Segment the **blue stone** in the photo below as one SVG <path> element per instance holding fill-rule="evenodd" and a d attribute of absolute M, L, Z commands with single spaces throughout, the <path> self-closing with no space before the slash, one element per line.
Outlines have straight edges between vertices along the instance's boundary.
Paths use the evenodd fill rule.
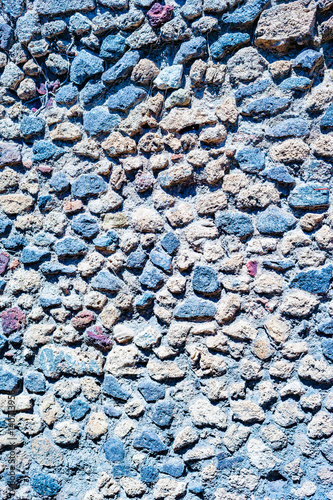
<path fill-rule="evenodd" d="M 0 23 L 0 49 L 7 51 L 9 50 L 13 43 L 13 36 L 14 32 L 12 28 L 7 24 L 3 21 L 3 17 L 2 16 Z"/>
<path fill-rule="evenodd" d="M 112 418 L 118 418 L 121 416 L 122 412 L 120 409 L 115 407 L 111 405 L 106 405 L 108 406 L 104 406 L 103 410 L 106 415 Z"/>
<path fill-rule="evenodd" d="M 40 267 L 41 272 L 46 275 L 56 275 L 58 274 L 71 275 L 75 274 L 77 270 L 76 266 L 70 265 L 67 266 L 60 263 L 56 261 L 50 261 L 52 262 L 47 262 L 43 263 Z"/>
<path fill-rule="evenodd" d="M 321 117 L 320 126 L 325 130 L 332 130 L 333 128 L 333 105 L 331 104 L 326 111 L 322 118 Z"/>
<path fill-rule="evenodd" d="M 146 261 L 147 257 L 146 253 L 140 250 L 138 250 L 129 254 L 129 255 L 126 262 L 126 266 L 128 269 L 139 270 L 143 269 L 144 266 Z"/>
<path fill-rule="evenodd" d="M 267 179 L 277 182 L 279 184 L 289 185 L 293 185 L 295 184 L 295 180 L 289 173 L 286 167 L 284 166 L 278 166 L 274 167 L 265 169 L 262 173 Z"/>
<path fill-rule="evenodd" d="M 319 324 L 318 328 L 318 332 L 325 335 L 333 335 L 333 320 L 329 320 Z"/>
<path fill-rule="evenodd" d="M 261 118 L 272 116 L 283 111 L 288 108 L 292 99 L 273 96 L 258 99 L 251 102 L 246 106 L 242 109 L 242 115 L 246 116 L 250 116 L 254 117 Z"/>
<path fill-rule="evenodd" d="M 23 138 L 28 139 L 32 137 L 42 133 L 44 131 L 45 127 L 45 121 L 43 118 L 35 116 L 31 115 L 33 116 L 27 116 L 23 118 L 20 124 L 20 128 L 21 134 Z"/>
<path fill-rule="evenodd" d="M 12 333 L 8 338 L 8 341 L 15 347 L 17 348 L 18 347 L 21 345 L 23 340 L 23 336 L 19 333 L 15 332 L 16 333 Z"/>
<path fill-rule="evenodd" d="M 237 9 L 233 12 L 222 15 L 222 21 L 226 24 L 233 28 L 238 27 L 243 29 L 248 28 L 253 24 L 260 14 L 268 4 L 270 2 L 267 0 L 250 0 Z"/>
<path fill-rule="evenodd" d="M 7 349 L 7 339 L 4 335 L 0 334 L 0 352 L 4 350 L 6 347 Z"/>
<path fill-rule="evenodd" d="M 291 118 L 282 121 L 270 128 L 268 130 L 266 134 L 267 136 L 280 139 L 290 137 L 308 137 L 310 133 L 307 122 L 305 120 L 298 118 Z"/>
<path fill-rule="evenodd" d="M 11 372 L 6 370 L 7 369 L 2 369 L 0 372 L 0 392 L 9 393 L 13 391 L 15 391 L 19 388 L 21 380 L 21 378 Z"/>
<path fill-rule="evenodd" d="M 131 394 L 125 389 L 123 387 L 114 376 L 110 375 L 105 375 L 105 377 L 102 386 L 102 391 L 106 394 L 122 401 L 127 401 L 131 396 Z"/>
<path fill-rule="evenodd" d="M 162 251 L 157 250 L 153 250 L 150 254 L 150 259 L 153 264 L 167 272 L 170 272 L 172 268 L 171 266 L 172 262 L 172 258 L 166 253 Z"/>
<path fill-rule="evenodd" d="M 257 173 L 263 169 L 265 165 L 265 154 L 258 148 L 249 147 L 245 147 L 242 149 L 237 151 L 235 158 L 238 162 L 239 166 L 244 172 L 251 173 Z"/>
<path fill-rule="evenodd" d="M 264 260 L 263 262 L 263 266 L 267 268 L 272 269 L 276 271 L 280 271 L 283 272 L 288 270 L 294 267 L 295 264 L 293 260 L 285 260 L 272 259 L 268 260 Z"/>
<path fill-rule="evenodd" d="M 66 237 L 56 243 L 55 250 L 57 256 L 62 257 L 75 257 L 83 254 L 87 252 L 88 248 L 85 243 L 77 239 L 70 237 Z"/>
<path fill-rule="evenodd" d="M 125 455 L 124 446 L 121 440 L 115 437 L 112 437 L 107 440 L 104 445 L 104 452 L 107 460 L 112 461 L 110 462 L 117 461 L 121 461 L 123 460 Z"/>
<path fill-rule="evenodd" d="M 133 440 L 133 447 L 137 449 L 143 449 L 155 453 L 161 453 L 166 452 L 168 448 L 155 431 L 151 428 L 146 428 Z"/>
<path fill-rule="evenodd" d="M 283 81 L 279 86 L 280 90 L 292 91 L 296 92 L 308 90 L 311 86 L 312 84 L 312 80 L 306 77 L 290 77 Z"/>
<path fill-rule="evenodd" d="M 83 174 L 77 179 L 73 182 L 71 191 L 73 196 L 80 198 L 85 198 L 89 196 L 98 195 L 107 191 L 108 186 L 101 176 L 94 174 Z"/>
<path fill-rule="evenodd" d="M 173 254 L 178 248 L 180 244 L 180 243 L 174 232 L 171 231 L 165 235 L 160 242 L 160 243 L 164 250 L 170 254 Z"/>
<path fill-rule="evenodd" d="M 187 299 L 175 307 L 174 314 L 175 318 L 179 319 L 188 320 L 194 320 L 213 319 L 216 313 L 216 307 L 213 302 L 195 297 L 190 297 L 192 298 Z"/>
<path fill-rule="evenodd" d="M 317 293 L 324 294 L 328 292 L 330 286 L 330 282 L 332 277 L 332 267 L 333 266 L 329 265 L 320 269 L 312 269 L 307 271 L 303 271 L 296 275 L 291 282 L 290 285 L 291 288 L 298 288 L 311 293 Z"/>
<path fill-rule="evenodd" d="M 58 192 L 62 192 L 68 190 L 70 187 L 70 182 L 64 172 L 58 172 L 53 175 L 50 181 L 50 186 L 54 191 Z"/>
<path fill-rule="evenodd" d="M 39 141 L 35 141 L 33 145 L 33 152 L 32 161 L 37 162 L 41 162 L 52 158 L 56 159 L 63 153 L 63 149 L 50 142 L 46 140 L 41 140 Z"/>
<path fill-rule="evenodd" d="M 2 240 L 3 245 L 6 249 L 11 250 L 16 250 L 22 247 L 27 245 L 28 243 L 27 239 L 22 235 L 20 234 L 12 234 L 7 238 Z M 0 235 L 1 233 L 1 216 L 0 218 Z"/>
<path fill-rule="evenodd" d="M 277 235 L 282 234 L 286 232 L 295 226 L 296 220 L 294 216 L 275 206 L 269 207 L 257 217 L 257 228 L 261 234 L 273 235 Z"/>
<path fill-rule="evenodd" d="M 59 484 L 55 480 L 52 476 L 44 473 L 40 473 L 33 475 L 30 481 L 32 487 L 39 495 L 46 496 L 55 496 L 59 492 L 61 488 Z"/>
<path fill-rule="evenodd" d="M 184 461 L 179 458 L 170 458 L 161 465 L 160 471 L 171 476 L 176 478 L 181 477 L 183 473 L 185 468 Z"/>
<path fill-rule="evenodd" d="M 96 249 L 101 250 L 107 252 L 113 252 L 115 251 L 117 247 L 119 242 L 119 238 L 118 234 L 114 231 L 113 230 L 109 230 L 106 235 L 100 236 L 99 236 L 93 240 L 93 244 L 95 245 Z"/>
<path fill-rule="evenodd" d="M 318 70 L 323 64 L 324 60 L 323 56 L 320 52 L 310 49 L 305 49 L 296 57 L 293 63 L 293 68 L 300 70 L 306 73 L 312 74 Z"/>
<path fill-rule="evenodd" d="M 24 384 L 26 388 L 29 392 L 36 393 L 44 393 L 46 390 L 46 382 L 45 378 L 43 374 L 39 372 L 30 372 L 24 379 Z"/>
<path fill-rule="evenodd" d="M 84 105 L 87 105 L 93 103 L 96 99 L 100 97 L 105 93 L 106 89 L 106 87 L 99 81 L 94 82 L 90 82 L 88 81 L 84 88 L 80 91 L 80 99 Z"/>
<path fill-rule="evenodd" d="M 181 64 L 185 64 L 195 58 L 199 58 L 205 55 L 207 47 L 207 43 L 205 38 L 203 36 L 199 36 L 191 39 L 191 40 L 182 43 L 179 49 L 174 58 L 173 65 Z"/>
<path fill-rule="evenodd" d="M 250 35 L 247 33 L 226 33 L 219 37 L 217 41 L 213 43 L 210 47 L 210 52 L 213 58 L 217 60 L 221 59 L 228 54 L 250 43 Z"/>
<path fill-rule="evenodd" d="M 126 38 L 118 34 L 116 35 L 109 35 L 104 38 L 100 50 L 100 57 L 109 61 L 115 61 L 119 59 L 123 54 L 125 50 L 126 44 Z"/>
<path fill-rule="evenodd" d="M 50 195 L 40 195 L 38 199 L 38 206 L 41 212 L 48 212 L 55 208 L 56 205 L 55 202 L 54 198 Z"/>
<path fill-rule="evenodd" d="M 130 466 L 125 464 L 118 464 L 113 467 L 112 474 L 115 479 L 118 479 L 122 477 L 135 477 L 135 473 L 132 471 Z"/>
<path fill-rule="evenodd" d="M 157 482 L 159 476 L 159 472 L 158 471 L 154 466 L 149 466 L 149 465 L 141 468 L 140 472 L 140 476 L 141 480 L 142 481 L 147 484 L 153 484 Z"/>
<path fill-rule="evenodd" d="M 235 97 L 236 101 L 239 101 L 246 97 L 248 97 L 265 90 L 270 86 L 271 82 L 272 81 L 268 79 L 264 79 L 254 83 L 250 84 L 241 86 L 235 93 Z"/>
<path fill-rule="evenodd" d="M 155 402 L 159 399 L 160 399 L 164 398 L 165 394 L 165 389 L 162 385 L 152 381 L 140 381 L 138 385 L 138 389 L 146 401 L 150 403 L 151 402 Z"/>
<path fill-rule="evenodd" d="M 196 479 L 192 480 L 188 483 L 188 490 L 193 493 L 198 494 L 202 493 L 203 491 L 203 485 L 201 481 Z"/>
<path fill-rule="evenodd" d="M 150 289 L 157 289 L 161 287 L 163 285 L 164 281 L 164 274 L 155 267 L 149 264 L 147 264 L 143 272 L 139 278 L 140 283 L 144 286 Z"/>
<path fill-rule="evenodd" d="M 331 361 L 333 361 L 333 339 L 329 338 L 322 340 L 322 351 L 325 357 L 327 358 Z"/>
<path fill-rule="evenodd" d="M 92 279 L 91 284 L 92 288 L 99 291 L 106 292 L 113 292 L 111 293 L 119 292 L 123 286 L 123 282 L 117 277 L 112 274 L 106 270 L 102 270 Z"/>
<path fill-rule="evenodd" d="M 84 401 L 79 399 L 75 399 L 70 405 L 69 407 L 71 418 L 75 420 L 79 420 L 83 419 L 90 410 L 90 407 L 88 403 Z"/>
<path fill-rule="evenodd" d="M 36 245 L 44 247 L 49 246 L 55 242 L 56 240 L 55 236 L 54 236 L 49 233 L 45 233 L 44 231 L 40 231 L 42 232 L 37 233 L 34 238 L 34 243 L 35 241 Z"/>
<path fill-rule="evenodd" d="M 108 133 L 112 130 L 119 124 L 120 118 L 116 115 L 110 114 L 108 110 L 102 106 L 97 106 L 88 112 L 84 113 L 83 118 L 83 126 L 84 128 L 90 136 L 96 136 Z"/>
<path fill-rule="evenodd" d="M 233 466 L 238 464 L 244 461 L 244 457 L 227 457 L 226 459 L 223 453 L 217 455 L 218 462 L 217 467 L 218 470 L 221 470 L 233 467 Z"/>
<path fill-rule="evenodd" d="M 251 217 L 247 215 L 240 212 L 230 212 L 219 213 L 216 217 L 216 224 L 219 229 L 224 232 L 228 234 L 233 234 L 241 238 L 249 237 L 253 232 L 254 228 L 252 222 Z"/>
<path fill-rule="evenodd" d="M 77 99 L 78 95 L 78 90 L 76 86 L 72 83 L 69 83 L 69 84 L 62 86 L 58 91 L 55 97 L 55 100 L 57 104 L 64 105 L 70 105 L 74 104 Z"/>
<path fill-rule="evenodd" d="M 173 413 L 175 405 L 172 401 L 162 401 L 157 403 L 153 406 L 151 418 L 153 422 L 157 425 L 161 427 L 166 427 L 170 426 L 173 418 Z"/>
<path fill-rule="evenodd" d="M 83 237 L 88 239 L 92 238 L 98 234 L 99 230 L 98 219 L 87 214 L 82 214 L 76 217 L 75 217 L 71 224 L 72 229 L 78 234 Z"/>
<path fill-rule="evenodd" d="M 103 72 L 104 68 L 104 64 L 102 59 L 90 53 L 85 50 L 81 50 L 72 62 L 70 70 L 70 80 L 76 84 L 80 85 L 88 79 L 97 75 L 98 74 Z"/>
<path fill-rule="evenodd" d="M 294 188 L 290 195 L 288 199 L 289 204 L 292 208 L 301 209 L 315 209 L 327 207 L 329 206 L 329 188 L 318 184 L 313 183 L 309 184 L 298 186 Z"/>
<path fill-rule="evenodd" d="M 5 280 L 1 279 L 0 280 L 0 290 L 1 294 L 3 292 L 5 288 L 7 283 L 6 282 Z"/>
<path fill-rule="evenodd" d="M 140 53 L 137 51 L 130 51 L 125 53 L 119 61 L 112 67 L 102 74 L 102 82 L 107 85 L 111 85 L 122 79 L 127 78 L 130 74 L 135 65 L 137 64 L 140 59 Z"/>
<path fill-rule="evenodd" d="M 142 101 L 147 97 L 147 92 L 140 88 L 133 85 L 128 85 L 109 97 L 108 101 L 106 103 L 109 109 L 113 111 L 127 112 L 131 108 Z"/>
<path fill-rule="evenodd" d="M 2 214 L 0 214 L 0 235 L 4 235 L 11 227 L 12 226 L 12 222 L 6 215 Z"/>
<path fill-rule="evenodd" d="M 38 298 L 41 306 L 44 308 L 58 307 L 59 306 L 62 304 L 61 299 L 59 296 L 51 294 L 49 295 L 44 295 L 44 294 Z"/>
<path fill-rule="evenodd" d="M 151 292 L 147 291 L 144 293 L 136 299 L 135 306 L 139 309 L 144 309 L 151 305 L 155 297 L 155 295 Z"/>
<path fill-rule="evenodd" d="M 39 247 L 32 246 L 30 247 L 28 246 L 23 249 L 21 256 L 21 262 L 24 264 L 35 264 L 41 261 L 41 260 L 50 256 L 50 252 L 48 250 L 39 248 Z"/>
<path fill-rule="evenodd" d="M 192 280 L 192 286 L 194 291 L 198 293 L 207 294 L 215 294 L 220 288 L 220 284 L 217 278 L 217 274 L 215 270 L 211 267 L 203 265 L 196 265 L 194 269 Z"/>

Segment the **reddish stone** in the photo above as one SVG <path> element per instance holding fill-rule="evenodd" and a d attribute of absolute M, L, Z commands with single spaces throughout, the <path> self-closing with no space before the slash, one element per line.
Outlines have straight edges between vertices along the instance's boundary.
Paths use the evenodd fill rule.
<path fill-rule="evenodd" d="M 66 214 L 70 214 L 75 213 L 83 209 L 83 204 L 81 200 L 76 200 L 72 201 L 66 201 L 64 204 L 64 211 Z"/>
<path fill-rule="evenodd" d="M 135 178 L 135 187 L 136 191 L 140 193 L 152 189 L 154 184 L 154 179 L 153 175 L 146 171 L 139 171 Z"/>
<path fill-rule="evenodd" d="M 252 260 L 254 261 L 249 261 L 246 265 L 248 272 L 252 277 L 256 276 L 257 272 L 257 261 Z"/>
<path fill-rule="evenodd" d="M 37 167 L 38 170 L 43 173 L 51 173 L 53 170 L 53 168 L 49 166 L 45 166 L 41 165 Z"/>
<path fill-rule="evenodd" d="M 1 313 L 2 325 L 3 332 L 6 334 L 14 332 L 19 330 L 24 327 L 26 323 L 25 318 L 25 314 L 21 310 L 16 307 L 4 311 Z"/>
<path fill-rule="evenodd" d="M 5 273 L 9 260 L 9 256 L 7 253 L 3 252 L 1 252 L 0 255 L 0 275 L 2 275 Z"/>
<path fill-rule="evenodd" d="M 5 143 L 0 143 L 0 167 L 3 167 L 9 165 L 16 165 L 20 163 L 21 161 L 21 153 L 19 148 Z"/>
<path fill-rule="evenodd" d="M 157 27 L 163 24 L 171 19 L 173 10 L 173 6 L 171 5 L 166 5 L 164 6 L 158 3 L 157 3 L 152 6 L 152 8 L 148 11 L 147 16 L 149 22 L 152 27 Z"/>
<path fill-rule="evenodd" d="M 79 313 L 72 319 L 72 323 L 75 328 L 78 329 L 83 329 L 88 326 L 95 320 L 95 315 L 90 311 L 84 310 Z"/>
<path fill-rule="evenodd" d="M 94 346 L 102 351 L 107 351 L 111 349 L 112 345 L 112 339 L 104 333 L 101 327 L 99 326 L 95 326 L 92 330 L 88 330 L 87 333 L 87 343 Z"/>
<path fill-rule="evenodd" d="M 174 154 L 171 156 L 171 160 L 173 161 L 177 161 L 183 158 L 183 155 L 181 154 Z"/>
<path fill-rule="evenodd" d="M 13 259 L 13 260 L 10 264 L 9 268 L 11 269 L 9 270 L 14 270 L 19 264 L 19 260 L 17 259 Z"/>

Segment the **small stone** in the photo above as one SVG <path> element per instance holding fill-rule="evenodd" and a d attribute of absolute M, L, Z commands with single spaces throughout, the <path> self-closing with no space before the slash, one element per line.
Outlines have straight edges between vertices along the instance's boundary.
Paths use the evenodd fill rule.
<path fill-rule="evenodd" d="M 162 453 L 167 450 L 167 447 L 154 430 L 149 428 L 144 428 L 141 434 L 136 437 L 133 442 L 133 447 L 137 449 L 143 449 L 155 453 Z"/>

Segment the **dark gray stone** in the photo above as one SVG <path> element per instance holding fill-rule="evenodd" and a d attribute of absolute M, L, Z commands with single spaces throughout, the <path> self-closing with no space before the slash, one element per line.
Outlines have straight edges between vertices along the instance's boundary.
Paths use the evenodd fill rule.
<path fill-rule="evenodd" d="M 76 84 L 81 85 L 87 80 L 103 72 L 104 68 L 103 60 L 97 56 L 92 54 L 85 50 L 81 50 L 72 62 L 70 72 L 70 80 Z"/>
<path fill-rule="evenodd" d="M 133 447 L 137 449 L 141 449 L 149 451 L 153 453 L 161 453 L 166 452 L 168 448 L 158 435 L 153 429 L 149 428 L 145 428 L 141 433 L 141 434 L 136 437 L 133 442 Z"/>
<path fill-rule="evenodd" d="M 219 37 L 217 41 L 210 46 L 210 50 L 211 54 L 214 59 L 219 60 L 226 56 L 226 55 L 243 47 L 250 44 L 250 35 L 247 33 L 226 33 Z"/>
<path fill-rule="evenodd" d="M 89 250 L 85 243 L 77 239 L 70 237 L 66 237 L 56 243 L 55 250 L 57 256 L 62 257 L 76 257 L 86 253 Z"/>
<path fill-rule="evenodd" d="M 238 162 L 239 166 L 244 172 L 251 173 L 257 173 L 263 169 L 265 165 L 265 154 L 258 148 L 248 147 L 244 147 L 246 148 L 241 149 L 236 152 L 235 158 Z"/>
<path fill-rule="evenodd" d="M 309 184 L 298 186 L 294 188 L 290 195 L 288 199 L 289 204 L 292 208 L 301 209 L 313 209 L 324 208 L 329 206 L 329 188 L 322 185 L 317 184 L 313 183 Z"/>
<path fill-rule="evenodd" d="M 278 235 L 283 234 L 294 227 L 296 225 L 296 221 L 295 217 L 291 214 L 286 212 L 278 207 L 273 206 L 269 207 L 257 217 L 257 227 L 260 233 L 270 235 Z"/>
<path fill-rule="evenodd" d="M 160 288 L 163 284 L 165 279 L 164 274 L 155 267 L 149 264 L 147 264 L 144 270 L 139 279 L 140 283 L 146 287 L 150 289 L 156 289 Z"/>
<path fill-rule="evenodd" d="M 106 270 L 102 270 L 92 279 L 91 284 L 92 288 L 104 292 L 109 292 L 113 293 L 117 292 L 121 290 L 123 286 L 123 282 L 117 277 L 112 274 Z"/>
<path fill-rule="evenodd" d="M 289 137 L 308 137 L 310 133 L 307 122 L 305 120 L 298 118 L 291 118 L 282 121 L 267 130 L 266 134 L 267 136 L 275 138 L 281 139 Z"/>
<path fill-rule="evenodd" d="M 251 219 L 251 217 L 247 215 L 240 212 L 233 212 L 223 212 L 216 216 L 216 224 L 218 229 L 228 234 L 233 234 L 241 238 L 249 237 L 253 232 L 254 228 Z"/>
<path fill-rule="evenodd" d="M 59 88 L 58 92 L 56 93 L 55 100 L 57 104 L 66 105 L 70 106 L 70 105 L 74 104 L 77 99 L 78 95 L 78 90 L 76 86 L 72 83 L 63 86 Z"/>
<path fill-rule="evenodd" d="M 72 228 L 76 233 L 85 238 L 90 239 L 96 236 L 99 232 L 98 219 L 87 214 L 82 214 L 76 217 L 75 217 L 71 224 Z"/>
<path fill-rule="evenodd" d="M 262 118 L 274 115 L 281 112 L 288 108 L 292 99 L 274 96 L 269 97 L 265 97 L 251 102 L 246 106 L 242 109 L 242 115 L 246 116 L 250 116 L 258 118 Z"/>
<path fill-rule="evenodd" d="M 110 461 L 111 462 L 117 461 L 121 461 L 125 458 L 125 453 L 124 446 L 121 440 L 115 437 L 110 437 L 105 443 L 103 447 L 106 459 Z"/>
<path fill-rule="evenodd" d="M 320 269 L 312 269 L 307 271 L 303 271 L 298 274 L 294 277 L 290 283 L 290 288 L 298 288 L 305 291 L 312 293 L 326 294 L 328 291 L 330 286 L 330 282 L 332 278 L 332 267 L 333 266 L 329 265 Z"/>
<path fill-rule="evenodd" d="M 114 376 L 108 374 L 104 376 L 104 380 L 102 386 L 102 391 L 106 394 L 122 401 L 127 401 L 131 396 L 131 394 L 125 389 L 122 386 Z"/>
<path fill-rule="evenodd" d="M 128 77 L 134 67 L 138 62 L 140 58 L 140 55 L 138 51 L 129 51 L 123 55 L 121 59 L 112 67 L 102 74 L 102 82 L 106 85 L 111 85 L 119 81 Z"/>
<path fill-rule="evenodd" d="M 133 85 L 128 85 L 114 94 L 110 96 L 106 104 L 111 111 L 115 111 L 126 112 L 131 108 L 143 100 L 147 97 L 147 92 L 140 88 Z"/>
<path fill-rule="evenodd" d="M 207 43 L 205 37 L 200 36 L 191 39 L 191 40 L 182 43 L 179 49 L 174 58 L 173 64 L 185 64 L 194 59 L 202 57 L 206 53 Z"/>
<path fill-rule="evenodd" d="M 195 292 L 207 295 L 214 294 L 218 292 L 220 288 L 220 284 L 217 278 L 217 274 L 215 270 L 211 267 L 204 265 L 196 265 L 194 269 L 192 280 L 192 287 Z"/>
<path fill-rule="evenodd" d="M 80 198 L 85 198 L 89 196 L 98 195 L 103 193 L 107 191 L 108 186 L 101 176 L 94 174 L 83 174 L 77 179 L 73 182 L 71 190 L 73 196 Z"/>
<path fill-rule="evenodd" d="M 115 62 L 122 56 L 125 50 L 126 44 L 126 38 L 119 34 L 114 35 L 109 35 L 105 38 L 103 40 L 100 50 L 100 57 L 109 61 Z"/>
<path fill-rule="evenodd" d="M 84 113 L 83 118 L 83 126 L 84 128 L 90 136 L 97 136 L 103 134 L 108 133 L 112 130 L 119 124 L 120 118 L 116 115 L 109 113 L 107 109 L 101 106 L 96 106 L 91 111 Z"/>

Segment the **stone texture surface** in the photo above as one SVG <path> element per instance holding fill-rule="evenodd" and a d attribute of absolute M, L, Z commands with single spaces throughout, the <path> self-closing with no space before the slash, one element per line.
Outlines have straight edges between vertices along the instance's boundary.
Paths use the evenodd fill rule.
<path fill-rule="evenodd" d="M 92 500 L 139 498 L 146 500 L 252 500 L 333 499 L 333 335 L 332 254 L 333 249 L 332 184 L 333 135 L 332 0 L 294 0 L 289 2 L 202 0 L 175 0 L 161 4 L 150 0 L 1 0 L 0 27 L 0 498 L 6 500 Z"/>

